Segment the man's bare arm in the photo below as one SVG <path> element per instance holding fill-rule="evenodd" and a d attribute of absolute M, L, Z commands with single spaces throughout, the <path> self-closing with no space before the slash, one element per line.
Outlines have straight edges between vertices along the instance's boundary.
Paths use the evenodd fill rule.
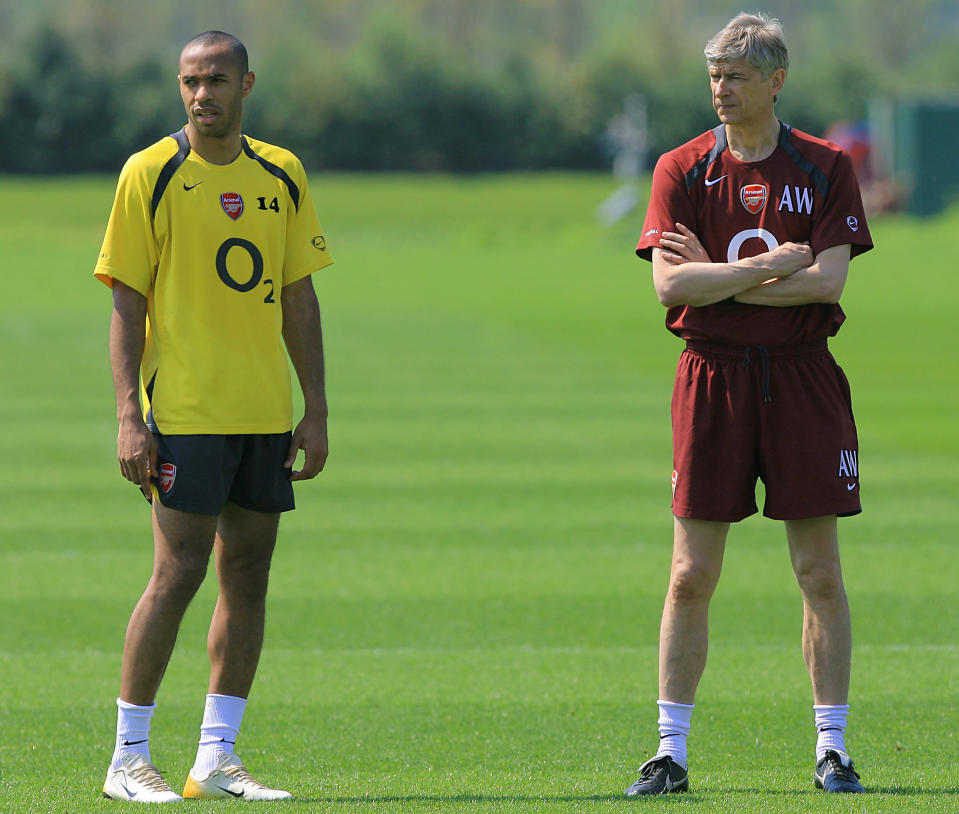
<path fill-rule="evenodd" d="M 751 304 L 783 307 L 813 303 L 835 303 L 839 301 L 848 275 L 851 248 L 849 243 L 824 250 L 816 258 L 814 263 L 786 278 L 772 280 L 757 287 L 738 293 L 735 297 L 736 301 Z"/>
<path fill-rule="evenodd" d="M 306 480 L 314 477 L 324 468 L 328 455 L 327 417 L 328 411 L 325 390 L 325 369 L 320 310 L 311 279 L 307 277 L 283 287 L 281 298 L 283 313 L 283 337 L 304 397 L 304 416 L 294 429 L 286 466 L 292 469 L 298 449 L 303 449 L 305 454 L 303 470 L 292 472 L 290 480 Z"/>
<path fill-rule="evenodd" d="M 126 479 L 138 485 L 147 499 L 152 499 L 151 478 L 157 471 L 157 447 L 155 439 L 143 420 L 139 394 L 139 369 L 144 349 L 147 300 L 141 293 L 119 281 L 113 280 L 113 309 L 111 317 L 109 348 L 117 404 L 118 432 L 117 446 L 120 469 Z"/>
<path fill-rule="evenodd" d="M 724 300 L 757 287 L 771 279 L 787 278 L 812 262 L 812 250 L 805 244 L 785 243 L 775 249 L 756 256 L 729 263 L 712 262 L 696 235 L 684 225 L 677 223 L 677 232 L 664 232 L 660 240 L 661 247 L 652 252 L 654 286 L 661 303 L 667 307 L 678 305 L 704 306 Z"/>

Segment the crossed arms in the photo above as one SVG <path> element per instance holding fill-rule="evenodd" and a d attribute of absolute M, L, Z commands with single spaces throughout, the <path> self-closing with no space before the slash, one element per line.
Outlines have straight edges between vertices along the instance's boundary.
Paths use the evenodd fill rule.
<path fill-rule="evenodd" d="M 663 232 L 659 248 L 654 249 L 652 255 L 654 287 L 661 303 L 667 307 L 679 305 L 705 306 L 733 297 L 739 303 L 782 307 L 820 302 L 833 303 L 838 302 L 846 281 L 850 257 L 850 244 L 845 244 L 828 248 L 814 257 L 811 247 L 805 244 L 787 242 L 770 251 L 730 263 L 712 262 L 696 235 L 682 223 L 676 223 L 677 232 Z"/>

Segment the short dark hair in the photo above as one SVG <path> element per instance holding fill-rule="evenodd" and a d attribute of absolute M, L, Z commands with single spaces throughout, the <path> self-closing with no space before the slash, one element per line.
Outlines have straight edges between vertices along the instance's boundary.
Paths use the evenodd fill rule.
<path fill-rule="evenodd" d="M 185 45 L 183 50 L 194 45 L 213 46 L 224 45 L 228 46 L 241 71 L 241 75 L 245 75 L 249 70 L 248 54 L 245 45 L 236 37 L 228 33 L 217 30 L 209 30 L 195 36 Z"/>

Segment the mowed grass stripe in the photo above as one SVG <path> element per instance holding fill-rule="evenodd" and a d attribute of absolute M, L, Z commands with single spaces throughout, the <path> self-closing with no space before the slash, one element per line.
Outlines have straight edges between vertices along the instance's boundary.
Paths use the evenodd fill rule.
<path fill-rule="evenodd" d="M 619 811 L 632 771 L 655 748 L 656 640 L 669 559 L 669 390 L 681 343 L 666 332 L 645 264 L 632 257 L 640 214 L 609 230 L 595 225 L 592 209 L 612 188 L 606 177 L 557 175 L 482 178 L 317 176 L 312 187 L 337 265 L 317 277 L 328 348 L 332 452 L 328 473 L 298 492 L 299 509 L 284 519 L 272 577 L 266 649 L 242 735 L 241 752 L 257 773 L 297 791 L 296 811 Z M 711 656 L 693 720 L 693 794 L 656 803 L 699 811 L 954 811 L 959 772 L 943 755 L 955 754 L 957 668 L 954 542 L 957 536 L 957 364 L 948 353 L 959 292 L 934 252 L 956 229 L 956 214 L 925 222 L 889 218 L 872 229 L 880 250 L 855 261 L 844 300 L 849 319 L 832 347 L 851 380 L 860 433 L 865 513 L 840 525 L 856 641 L 850 744 L 871 794 L 863 801 L 821 799 L 811 785 L 812 714 L 799 645 L 800 606 L 781 526 L 755 517 L 733 529 L 711 619 Z M 0 306 L 0 419 L 9 430 L 0 436 L 0 811 L 103 811 L 98 795 L 112 743 L 121 644 L 126 618 L 151 570 L 146 503 L 118 476 L 106 332 L 110 294 L 90 276 L 113 192 L 113 179 L 11 180 L 0 185 L 0 251 L 16 266 Z M 208 580 L 188 614 L 162 691 L 151 743 L 159 763 L 177 783 L 192 759 L 206 681 L 205 635 L 216 587 Z M 922 268 L 923 288 L 902 285 L 907 268 Z M 49 782 L 51 764 L 64 785 Z"/>

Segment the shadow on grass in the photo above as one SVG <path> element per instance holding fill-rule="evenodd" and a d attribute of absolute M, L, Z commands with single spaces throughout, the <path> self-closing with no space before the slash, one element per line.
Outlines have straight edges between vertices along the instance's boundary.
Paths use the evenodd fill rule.
<path fill-rule="evenodd" d="M 607 803 L 613 800 L 626 800 L 622 794 L 566 794 L 559 796 L 550 796 L 538 794 L 523 795 L 519 794 L 397 794 L 386 797 L 326 797 L 321 800 L 309 801 L 320 803 Z"/>
<path fill-rule="evenodd" d="M 595 803 L 629 801 L 623 794 L 571 795 L 497 795 L 464 793 L 445 795 L 419 795 L 355 796 L 312 798 L 296 798 L 296 802 L 335 804 L 435 803 L 442 804 L 473 803 L 477 804 L 492 803 Z M 799 797 L 823 795 L 822 791 L 811 789 L 796 790 L 761 788 L 734 788 L 718 790 L 698 790 L 692 793 L 672 795 L 664 795 L 665 799 L 690 802 L 706 800 L 714 796 L 740 794 L 760 797 L 767 796 Z M 959 788 L 878 787 L 866 789 L 865 796 L 881 795 L 914 797 L 948 795 L 959 795 Z"/>
<path fill-rule="evenodd" d="M 313 799 L 297 798 L 297 802 L 308 802 L 336 804 L 368 803 L 373 804 L 396 803 L 486 803 L 509 802 L 523 803 L 602 802 L 620 801 L 627 799 L 623 794 L 589 795 L 567 795 L 557 796 L 535 795 L 497 795 L 464 793 L 445 795 L 409 795 L 330 797 Z"/>
<path fill-rule="evenodd" d="M 741 787 L 737 788 L 709 789 L 697 789 L 699 796 L 708 796 L 712 794 L 739 794 L 761 796 L 801 797 L 805 796 L 816 797 L 823 795 L 823 791 L 813 788 L 801 789 L 750 788 Z M 959 788 L 903 787 L 875 787 L 867 786 L 864 795 L 869 796 L 879 795 L 900 796 L 938 796 L 959 795 Z M 853 797 L 856 795 L 847 795 Z"/>
<path fill-rule="evenodd" d="M 916 787 L 908 786 L 910 787 L 889 787 L 867 788 L 867 794 L 887 794 L 893 796 L 908 796 L 959 795 L 959 787 L 946 788 Z"/>

